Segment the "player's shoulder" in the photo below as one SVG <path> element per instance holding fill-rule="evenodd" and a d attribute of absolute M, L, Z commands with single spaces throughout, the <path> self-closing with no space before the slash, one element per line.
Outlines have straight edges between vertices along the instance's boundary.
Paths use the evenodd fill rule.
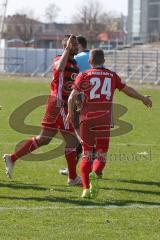
<path fill-rule="evenodd" d="M 92 71 L 91 67 L 90 69 L 87 69 L 81 73 L 84 75 L 82 76 L 85 77 L 91 74 Z"/>
<path fill-rule="evenodd" d="M 104 68 L 104 71 L 108 72 L 112 77 L 116 77 L 117 75 L 118 74 L 114 71 L 110 69 L 106 68 Z"/>
<path fill-rule="evenodd" d="M 115 74 L 115 72 L 108 68 L 104 68 L 104 71 L 114 74 Z"/>
<path fill-rule="evenodd" d="M 54 62 L 58 61 L 61 57 L 63 55 L 58 55 L 54 57 Z"/>
<path fill-rule="evenodd" d="M 82 53 L 80 53 L 76 55 L 75 54 L 74 58 L 76 62 L 79 62 L 83 57 Z"/>
<path fill-rule="evenodd" d="M 76 80 L 78 82 L 82 82 L 87 80 L 88 79 L 88 75 L 87 72 L 89 71 L 85 70 L 87 71 L 81 72 L 77 75 Z"/>
<path fill-rule="evenodd" d="M 89 55 L 89 50 L 88 50 L 81 52 L 74 56 L 75 59 L 78 59 L 87 55 Z"/>
<path fill-rule="evenodd" d="M 83 71 L 85 72 L 80 72 L 77 77 L 79 78 L 83 78 L 88 74 L 86 72 L 88 71 Z"/>

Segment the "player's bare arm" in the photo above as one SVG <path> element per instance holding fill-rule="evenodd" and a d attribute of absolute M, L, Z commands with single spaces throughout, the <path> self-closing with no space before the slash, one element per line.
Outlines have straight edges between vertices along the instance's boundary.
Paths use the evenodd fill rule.
<path fill-rule="evenodd" d="M 143 102 L 144 105 L 150 108 L 152 107 L 152 102 L 150 98 L 150 96 L 145 95 L 145 96 L 141 94 L 133 88 L 126 85 L 122 90 L 122 92 L 123 92 L 130 97 L 134 98 Z"/>
<path fill-rule="evenodd" d="M 71 122 L 73 122 L 74 112 L 74 108 L 76 104 L 77 97 L 79 93 L 78 91 L 74 89 L 74 91 L 73 89 L 69 97 L 68 102 L 68 112 L 67 116 L 66 121 Z"/>
<path fill-rule="evenodd" d="M 74 35 L 71 35 L 68 40 L 65 47 L 64 51 L 60 59 L 55 64 L 57 72 L 58 71 L 63 72 L 66 66 L 69 56 L 70 52 L 72 48 L 72 44 L 73 40 L 75 37 Z"/>

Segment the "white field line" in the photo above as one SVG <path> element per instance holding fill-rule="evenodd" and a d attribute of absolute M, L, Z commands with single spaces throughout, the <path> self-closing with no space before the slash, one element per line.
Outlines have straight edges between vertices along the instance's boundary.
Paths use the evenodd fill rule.
<path fill-rule="evenodd" d="M 14 145 L 18 144 L 18 142 L 22 141 L 20 140 L 16 142 L 0 142 L 0 144 L 5 145 Z M 56 141 L 58 140 L 54 141 L 53 143 L 49 143 L 49 145 L 53 145 L 62 143 L 62 141 Z"/>
<path fill-rule="evenodd" d="M 146 143 L 117 143 L 113 144 L 115 143 L 112 144 L 111 142 L 110 146 L 152 146 L 159 147 L 160 145 L 160 144 Z M 7 145 L 14 145 L 18 143 L 18 141 L 16 142 L 0 142 L 0 144 Z M 55 145 L 56 142 L 56 144 L 58 143 L 62 143 L 62 140 L 58 141 L 60 140 L 56 140 L 52 143 L 49 143 L 49 145 Z"/>
<path fill-rule="evenodd" d="M 110 146 L 160 146 L 160 144 L 146 143 L 117 143 L 113 144 L 115 143 L 112 144 L 111 142 Z"/>
<path fill-rule="evenodd" d="M 160 205 L 156 205 L 138 204 L 131 204 L 123 206 L 113 205 L 108 205 L 100 206 L 96 205 L 76 206 L 42 206 L 32 207 L 24 206 L 6 207 L 0 207 L 0 211 L 31 211 L 48 210 L 57 210 L 74 209 L 155 209 L 160 208 Z"/>

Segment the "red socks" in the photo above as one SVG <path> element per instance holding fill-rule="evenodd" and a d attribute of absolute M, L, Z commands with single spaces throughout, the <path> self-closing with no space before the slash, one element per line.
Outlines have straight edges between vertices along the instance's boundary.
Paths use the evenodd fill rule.
<path fill-rule="evenodd" d="M 14 162 L 18 159 L 30 153 L 36 149 L 38 148 L 38 144 L 36 138 L 32 138 L 28 140 L 21 144 L 23 145 L 19 147 L 11 156 L 12 161 L 14 161 Z"/>
<path fill-rule="evenodd" d="M 76 149 L 74 148 L 66 148 L 65 151 L 65 155 L 67 162 L 69 173 L 69 179 L 75 179 L 77 175 L 76 171 L 77 157 Z"/>
<path fill-rule="evenodd" d="M 90 161 L 88 161 L 88 159 L 84 157 L 83 156 L 80 166 L 80 168 L 82 180 L 83 189 L 89 189 L 89 175 L 92 170 L 92 162 Z"/>
<path fill-rule="evenodd" d="M 80 166 L 81 174 L 82 179 L 83 189 L 89 189 L 90 185 L 89 176 L 90 172 L 94 171 L 97 175 L 98 177 L 101 174 L 105 166 L 106 162 L 104 157 L 102 156 L 97 157 L 95 160 L 91 160 L 89 157 L 83 156 L 82 159 Z"/>
<path fill-rule="evenodd" d="M 95 159 L 93 163 L 93 171 L 99 176 L 102 172 L 105 166 L 106 162 L 104 157 L 99 157 Z"/>

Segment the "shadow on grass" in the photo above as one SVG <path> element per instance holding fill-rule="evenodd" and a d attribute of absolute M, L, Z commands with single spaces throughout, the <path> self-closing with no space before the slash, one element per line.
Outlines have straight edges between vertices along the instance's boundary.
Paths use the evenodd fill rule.
<path fill-rule="evenodd" d="M 13 201 L 14 200 L 22 201 L 26 201 L 28 205 L 29 202 L 35 201 L 38 203 L 42 202 L 53 203 L 61 203 L 70 204 L 78 206 L 87 206 L 106 207 L 114 206 L 116 207 L 118 206 L 125 207 L 129 206 L 133 204 L 145 205 L 150 206 L 160 206 L 160 202 L 149 202 L 145 201 L 127 200 L 123 200 L 107 201 L 103 201 L 103 203 L 98 202 L 95 202 L 91 200 L 86 200 L 80 199 L 82 200 L 71 199 L 60 197 L 47 196 L 45 197 L 25 197 L 7 196 L 0 196 L 0 199 L 4 199 Z"/>
<path fill-rule="evenodd" d="M 133 193 L 137 193 L 148 194 L 160 196 L 160 191 L 152 191 L 146 190 L 132 189 L 122 188 L 108 187 L 107 188 L 101 187 L 101 189 L 106 190 L 111 190 L 120 191 L 124 191 Z"/>
<path fill-rule="evenodd" d="M 134 184 L 145 185 L 152 186 L 156 186 L 160 187 L 160 182 L 151 181 L 147 181 L 133 180 L 119 179 L 115 180 L 118 182 L 129 183 Z"/>
<path fill-rule="evenodd" d="M 2 188 L 16 189 L 23 190 L 21 189 L 28 190 L 45 191 L 50 191 L 52 189 L 53 191 L 64 192 L 71 192 L 71 191 L 67 186 L 61 185 L 51 185 L 51 187 L 50 188 L 46 187 L 40 186 L 37 184 L 31 184 L 27 183 L 17 182 L 11 181 L 13 182 L 4 181 L 0 181 L 0 188 L 4 187 Z"/>
<path fill-rule="evenodd" d="M 87 206 L 87 205 L 99 207 L 108 206 L 127 206 L 133 204 L 137 204 L 153 206 L 160 206 L 160 202 L 147 201 L 127 200 L 113 200 L 115 201 L 96 199 L 97 200 L 75 199 L 77 198 L 72 196 L 70 197 L 54 197 L 53 195 L 41 197 L 27 196 L 29 197 L 10 196 L 6 196 L 2 195 L 1 194 L 0 199 L 4 199 L 13 201 L 15 200 L 20 201 L 33 202 L 33 201 L 39 203 L 37 202 L 56 203 L 62 203 L 75 205 L 80 206 Z M 36 184 L 23 183 L 19 182 L 15 182 L 1 181 L 0 183 L 0 187 L 5 187 L 13 189 L 28 189 L 42 191 L 46 190 L 50 191 L 52 187 L 53 192 L 54 191 L 67 192 L 72 192 L 69 187 L 62 185 L 53 185 L 52 184 L 50 188 L 40 186 Z M 154 191 L 135 189 L 108 187 L 106 188 L 102 187 L 101 189 L 105 190 L 124 191 L 134 193 L 148 194 L 160 196 L 160 191 Z M 104 180 L 121 182 L 141 184 L 154 185 L 158 186 L 158 182 L 146 182 L 134 180 L 115 179 L 102 179 Z"/>
<path fill-rule="evenodd" d="M 104 178 L 101 180 L 108 181 L 118 182 L 127 183 L 134 184 L 143 185 L 152 186 L 156 186 L 160 187 L 160 182 L 150 181 L 135 180 L 120 179 L 114 179 Z"/>
<path fill-rule="evenodd" d="M 0 182 L 0 187 L 15 189 L 30 189 L 42 191 L 43 190 L 50 190 L 46 187 L 43 187 L 38 185 L 32 184 L 28 184 L 13 182 Z"/>

